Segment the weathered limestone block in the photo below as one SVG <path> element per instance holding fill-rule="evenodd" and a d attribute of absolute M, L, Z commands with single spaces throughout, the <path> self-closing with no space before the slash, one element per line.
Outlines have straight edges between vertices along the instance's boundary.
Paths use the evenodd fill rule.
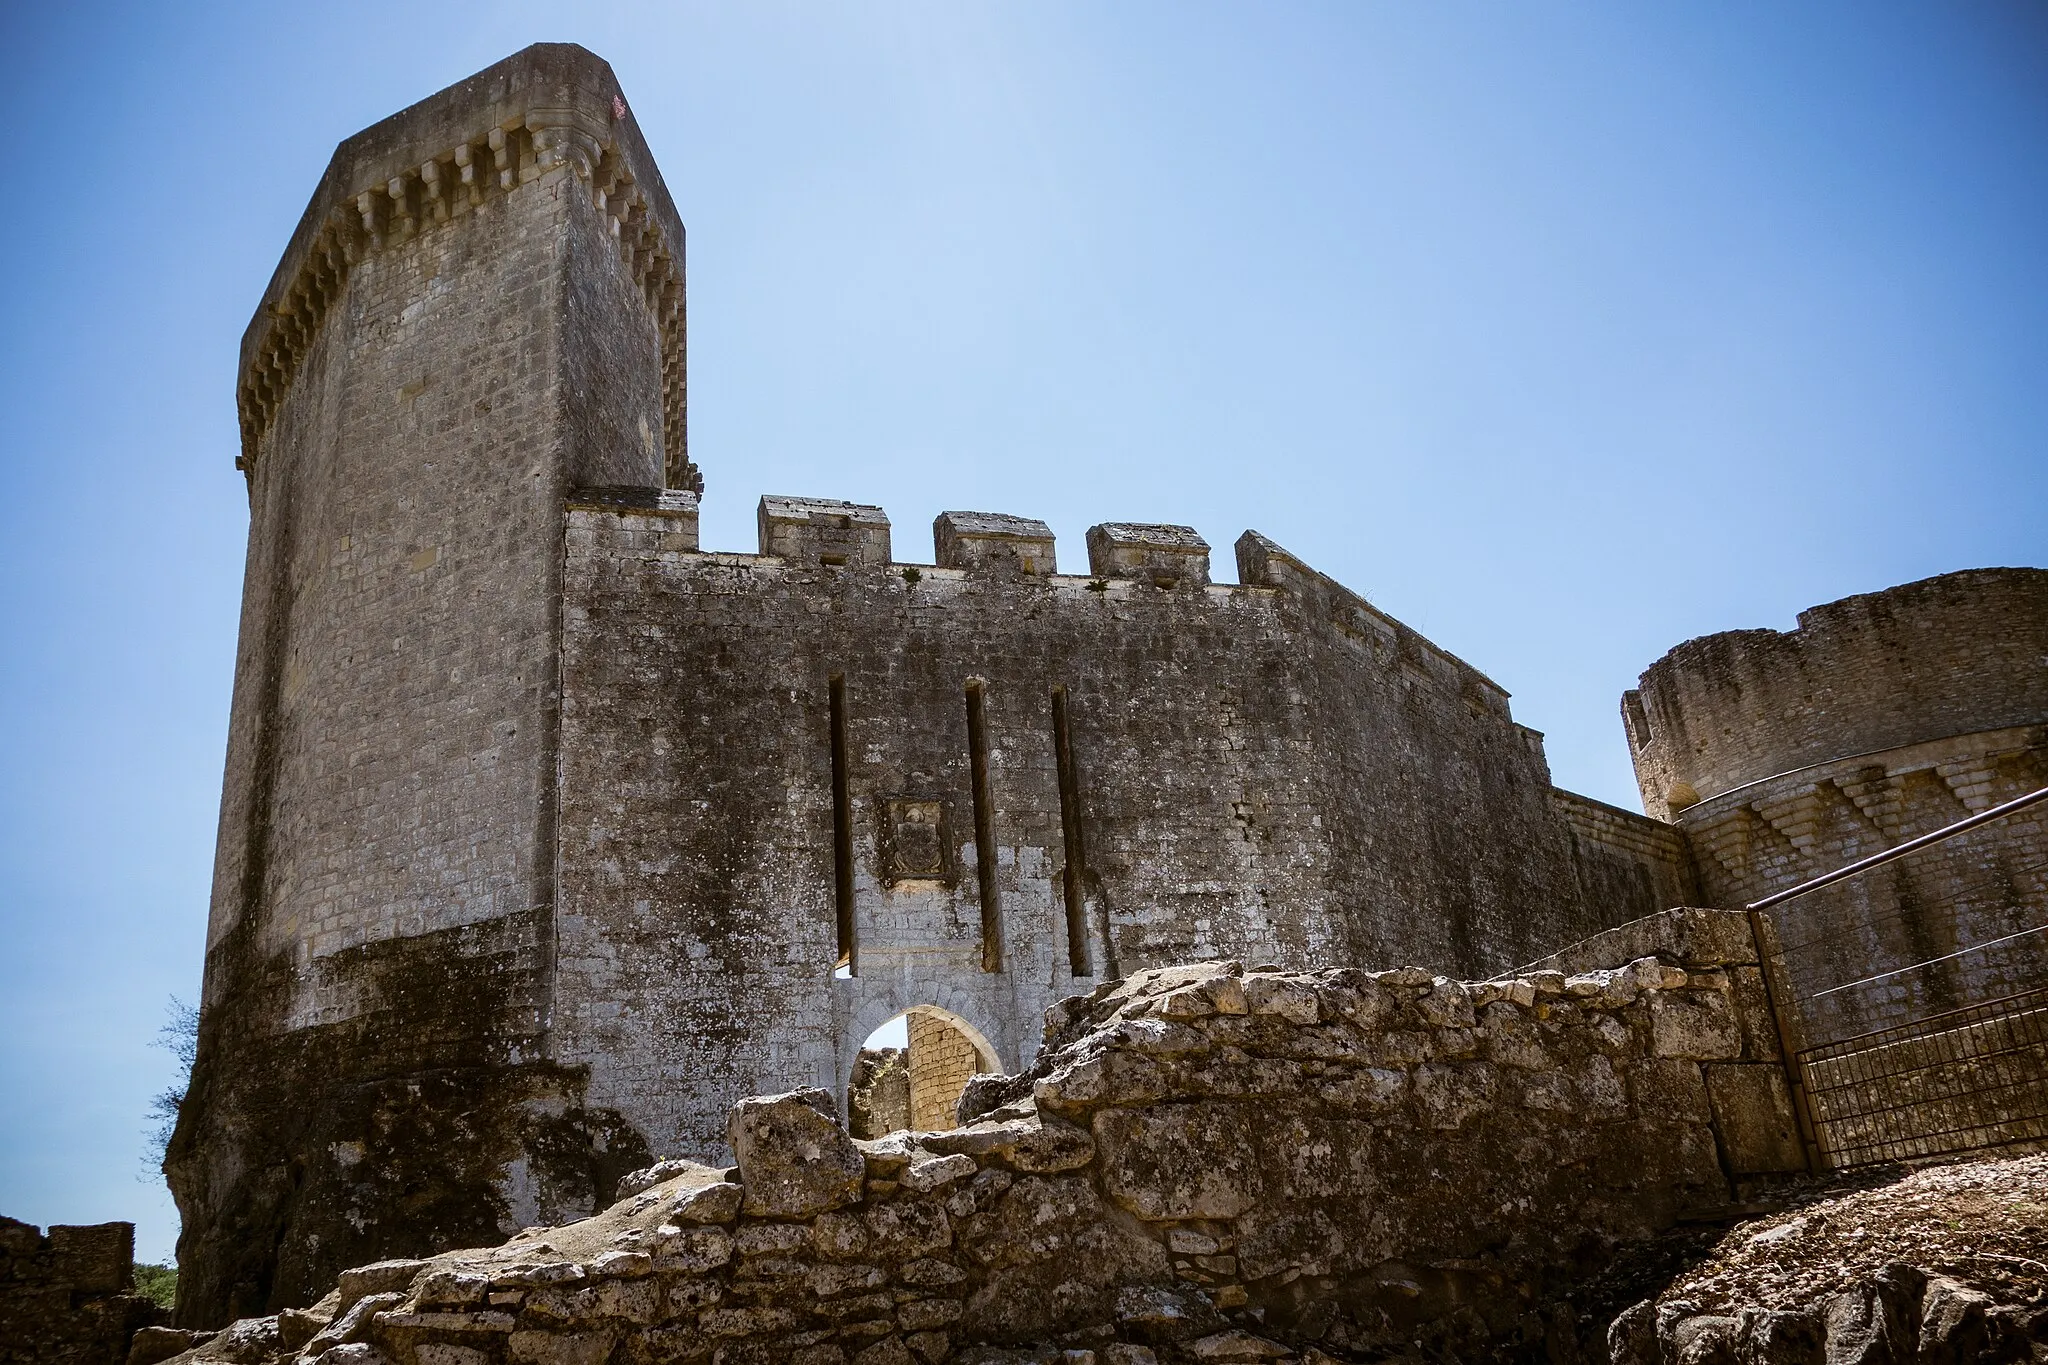
<path fill-rule="evenodd" d="M 710 1172 L 715 1169 L 684 1159 L 670 1159 L 631 1173 L 621 1178 L 613 1196 L 614 1202 L 628 1198 L 654 1186 L 689 1174 Z"/>
<path fill-rule="evenodd" d="M 807 1217 L 857 1200 L 865 1170 L 864 1158 L 836 1117 L 830 1092 L 811 1090 L 745 1100 L 733 1107 L 727 1136 L 737 1159 L 746 1212 L 769 1217 Z"/>
<path fill-rule="evenodd" d="M 1091 573 L 1102 579 L 1140 579 L 1160 587 L 1197 589 L 1209 584 L 1209 545 L 1192 527 L 1126 523 L 1106 523 L 1089 528 L 1087 539 Z"/>
<path fill-rule="evenodd" d="M 606 1332 L 557 1333 L 537 1331 L 522 1331 L 511 1334 L 508 1345 L 509 1356 L 514 1365 L 603 1365 L 614 1345 L 614 1336 Z"/>
<path fill-rule="evenodd" d="M 890 522 L 881 508 L 832 499 L 763 496 L 758 507 L 759 553 L 809 565 L 885 565 L 891 561 Z"/>
<path fill-rule="evenodd" d="M 1093 1134 L 1102 1154 L 1105 1189 L 1118 1204 L 1144 1219 L 1232 1218 L 1252 1208 L 1260 1197 L 1263 1176 L 1249 1116 L 1236 1105 L 1203 1103 L 1161 1106 L 1150 1110 L 1107 1108 L 1093 1116 Z"/>
<path fill-rule="evenodd" d="M 1431 982 L 1430 989 L 1416 998 L 1415 1010 L 1425 1024 L 1439 1029 L 1470 1028 L 1476 1023 L 1470 992 L 1462 983 L 1438 976 Z"/>
<path fill-rule="evenodd" d="M 484 1303 L 490 1293 L 491 1279 L 487 1275 L 450 1267 L 429 1269 L 418 1277 L 414 1292 L 415 1299 L 422 1307 L 443 1308 L 464 1308 Z"/>
<path fill-rule="evenodd" d="M 733 1257 L 733 1238 L 724 1229 L 716 1227 L 680 1228 L 664 1224 L 656 1233 L 654 1257 L 657 1267 L 663 1270 L 698 1273 L 726 1265 Z"/>
<path fill-rule="evenodd" d="M 918 1201 L 897 1201 L 872 1206 L 865 1212 L 872 1254 L 880 1258 L 895 1260 L 909 1260 L 943 1251 L 952 1244 L 952 1229 L 945 1209 L 937 1204 Z"/>
<path fill-rule="evenodd" d="M 1791 1173 L 1806 1170 L 1806 1158 L 1783 1069 L 1775 1064 L 1730 1064 L 1711 1064 L 1703 1068 L 1714 1121 L 1732 1169 L 1738 1174 Z"/>
<path fill-rule="evenodd" d="M 1321 1008 L 1315 983 L 1288 976 L 1274 974 L 1254 973 L 1242 979 L 1241 986 L 1248 1013 L 1255 1016 L 1276 1016 L 1294 1024 L 1307 1026 L 1319 1023 Z"/>
<path fill-rule="evenodd" d="M 952 511 L 940 513 L 934 523 L 935 560 L 939 567 L 959 569 L 989 575 L 1039 577 L 1055 573 L 1055 537 L 1050 528 L 1040 520 L 992 513 Z"/>
<path fill-rule="evenodd" d="M 1138 1286 L 1120 1292 L 1115 1299 L 1115 1314 L 1119 1325 L 1132 1330 L 1143 1341 L 1157 1346 L 1203 1335 L 1222 1323 L 1222 1319 L 1209 1299 L 1198 1290 L 1176 1290 L 1150 1286 Z"/>
<path fill-rule="evenodd" d="M 339 1306 L 344 1313 L 366 1296 L 404 1290 L 427 1265 L 425 1261 L 414 1259 L 393 1259 L 343 1271 L 338 1280 Z"/>
<path fill-rule="evenodd" d="M 1156 1009 L 1163 1018 L 1180 1021 L 1189 1021 L 1216 1015 L 1239 1016 L 1250 1012 L 1251 1008 L 1244 980 L 1232 975 L 1220 975 L 1169 991 L 1158 998 Z"/>
<path fill-rule="evenodd" d="M 743 1201 L 743 1192 L 738 1185 L 723 1180 L 714 1183 L 687 1188 L 677 1195 L 669 1210 L 670 1219 L 680 1224 L 697 1224 L 730 1223 L 737 1215 Z"/>
<path fill-rule="evenodd" d="M 141 1328 L 135 1333 L 126 1357 L 127 1365 L 157 1365 L 204 1343 L 215 1334 L 209 1332 L 152 1325 Z M 296 1341 L 284 1338 L 287 1348 L 302 1344 L 304 1337 Z"/>
<path fill-rule="evenodd" d="M 1781 1054 L 1777 1026 L 1760 967 L 1740 964 L 1726 969 L 1742 1038 L 1744 1057 L 1755 1061 L 1778 1062 Z"/>
<path fill-rule="evenodd" d="M 317 1365 L 392 1365 L 390 1357 L 374 1345 L 364 1342 L 352 1342 L 333 1347 L 322 1353 L 317 1359 Z M 218 1357 L 226 1360 L 232 1357 Z"/>
<path fill-rule="evenodd" d="M 1424 1063 L 1416 1068 L 1414 1074 L 1415 1093 L 1425 1122 L 1432 1128 L 1440 1130 L 1455 1129 L 1491 1107 L 1498 1087 L 1493 1069 L 1483 1063 L 1464 1066 Z M 1605 1059 L 1588 1059 L 1599 1063 Z"/>
<path fill-rule="evenodd" d="M 913 1160 L 904 1171 L 900 1182 L 903 1187 L 921 1194 L 931 1193 L 954 1181 L 976 1174 L 977 1167 L 972 1157 L 960 1154 L 943 1156 L 931 1156 L 921 1160 Z"/>
<path fill-rule="evenodd" d="M 331 1347 L 362 1340 L 376 1315 L 404 1303 L 406 1296 L 399 1292 L 386 1291 L 366 1295 L 354 1301 L 308 1342 L 305 1348 L 306 1354 L 318 1356 Z"/>
<path fill-rule="evenodd" d="M 1651 999 L 1651 1020 L 1656 1056 L 1703 1060 L 1735 1059 L 1743 1054 L 1741 1032 L 1732 1003 L 1727 994 L 1712 990 L 1689 990 L 1677 992 L 1658 992 Z"/>
<path fill-rule="evenodd" d="M 1509 1001 L 1496 1001 L 1485 1006 L 1478 1021 L 1483 1052 L 1495 1064 L 1526 1070 L 1541 1070 L 1552 1065 L 1552 1057 L 1543 1044 L 1541 1032 L 1525 1007 L 1519 1008 Z"/>
<path fill-rule="evenodd" d="M 980 1121 L 940 1133 L 921 1135 L 922 1144 L 931 1152 L 964 1154 L 979 1159 L 992 1159 L 1019 1172 L 1051 1173 L 1088 1165 L 1095 1153 L 1094 1142 L 1086 1130 L 1052 1117 L 1035 1116 L 998 1122 Z"/>

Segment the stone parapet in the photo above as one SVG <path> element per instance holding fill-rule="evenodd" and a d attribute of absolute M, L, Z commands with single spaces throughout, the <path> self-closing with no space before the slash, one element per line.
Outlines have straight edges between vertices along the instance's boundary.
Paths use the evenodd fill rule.
<path fill-rule="evenodd" d="M 1042 521 L 998 513 L 943 512 L 934 521 L 935 558 L 938 566 L 979 572 L 1035 576 L 1052 575 L 1056 570 L 1055 539 L 1052 530 Z"/>
<path fill-rule="evenodd" d="M 33 1226 L 0 1216 L 0 1361 L 39 1365 L 126 1365 L 137 1332 L 163 1322 L 168 1315 L 158 1305 L 134 1292 L 133 1269 L 134 1227 L 126 1222 L 51 1226 L 46 1236 Z"/>
<path fill-rule="evenodd" d="M 1804 610 L 1795 631 L 1741 630 L 1687 640 L 1650 666 L 1621 705 L 1646 811 L 1661 817 L 1774 775 L 1963 734 L 2048 722 L 2048 569 L 1992 568 L 1955 572 Z"/>
<path fill-rule="evenodd" d="M 1364 656 L 1381 668 L 1398 667 L 1410 682 L 1452 692 L 1477 711 L 1507 718 L 1509 692 L 1481 671 L 1384 612 L 1341 583 L 1314 568 L 1261 533 L 1247 529 L 1234 546 L 1242 583 L 1283 590 L 1302 604 L 1304 612 L 1327 623 L 1346 643 L 1352 653 Z M 1525 737 L 1540 760 L 1541 734 L 1524 728 Z"/>
<path fill-rule="evenodd" d="M 1564 790 L 1552 788 L 1552 804 L 1569 831 L 1581 893 L 1591 904 L 1667 908 L 1699 899 L 1691 851 L 1682 832 L 1671 825 Z"/>

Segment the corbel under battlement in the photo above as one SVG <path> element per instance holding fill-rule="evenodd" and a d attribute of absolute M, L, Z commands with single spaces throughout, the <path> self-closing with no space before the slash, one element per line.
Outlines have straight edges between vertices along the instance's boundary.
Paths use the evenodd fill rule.
<path fill-rule="evenodd" d="M 687 457 L 684 229 L 607 63 L 574 44 L 537 44 L 347 140 L 338 147 L 244 337 L 238 399 L 243 450 L 236 466 L 250 472 L 263 438 L 352 268 L 373 253 L 406 242 L 558 169 L 567 169 L 588 191 L 660 330 L 663 374 L 664 438 L 669 486 L 701 493 L 701 475 Z"/>

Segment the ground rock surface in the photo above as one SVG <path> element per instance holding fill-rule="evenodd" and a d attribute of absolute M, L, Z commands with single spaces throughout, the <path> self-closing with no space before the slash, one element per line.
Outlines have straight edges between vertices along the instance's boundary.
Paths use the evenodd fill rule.
<path fill-rule="evenodd" d="M 1816 1190 L 1783 1212 L 1744 1222 L 1723 1236 L 1658 1294 L 1621 1313 L 1607 1333 L 1607 1352 L 1614 1365 L 1667 1365 L 1712 1361 L 1764 1365 L 1888 1365 L 2048 1360 L 2048 1155 L 1869 1174 L 1869 1189 Z"/>

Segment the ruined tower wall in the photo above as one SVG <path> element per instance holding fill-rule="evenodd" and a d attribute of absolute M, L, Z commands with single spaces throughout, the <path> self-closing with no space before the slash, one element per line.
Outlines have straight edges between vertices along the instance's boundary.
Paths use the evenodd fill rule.
<path fill-rule="evenodd" d="M 535 1145 L 565 1145 L 549 1125 L 578 1108 L 579 1077 L 542 1060 L 552 952 L 556 677 L 562 501 L 572 483 L 659 483 L 666 458 L 663 323 L 646 269 L 621 250 L 599 191 L 635 153 L 615 121 L 610 70 L 578 48 L 534 48 L 342 144 L 248 332 L 241 399 L 252 525 L 197 1068 L 169 1165 L 184 1216 L 189 1310 L 203 1317 L 288 1301 L 353 1256 L 514 1223 L 565 1187 L 587 1202 L 594 1177 L 588 1169 L 536 1170 Z M 471 1114 L 474 1142 L 459 1150 L 395 1133 L 436 1124 L 435 1106 Z M 319 1085 L 283 1096 L 284 1077 L 312 1074 Z M 399 1199 L 413 1204 L 400 1226 L 384 1224 Z"/>
<path fill-rule="evenodd" d="M 752 1090 L 809 1083 L 842 1090 L 862 1039 L 894 1014 L 924 1003 L 950 1011 L 986 1037 L 1007 1068 L 1029 1061 L 1047 1003 L 1140 967 L 1223 954 L 1282 965 L 1416 961 L 1483 974 L 1645 910 L 1584 900 L 1536 736 L 1514 723 L 1498 686 L 1255 536 L 1240 546 L 1242 585 L 1212 585 L 1183 549 L 1172 575 L 1086 576 L 903 564 L 888 558 L 885 518 L 858 508 L 825 551 L 771 525 L 763 535 L 785 555 L 700 553 L 687 516 L 583 505 L 569 512 L 565 619 L 560 911 L 554 1049 L 589 1061 L 591 1103 L 631 1116 L 657 1150 L 716 1155 L 727 1104 Z M 979 688 L 1000 970 L 987 970 L 969 687 Z M 844 783 L 853 940 L 849 975 L 839 976 L 835 781 Z M 1069 818 L 1080 847 L 1079 906 L 1069 911 Z M 1063 792 L 1055 704 L 1065 706 L 1070 764 Z M 844 717 L 836 778 L 833 707 Z M 935 862 L 905 848 L 933 839 Z"/>

